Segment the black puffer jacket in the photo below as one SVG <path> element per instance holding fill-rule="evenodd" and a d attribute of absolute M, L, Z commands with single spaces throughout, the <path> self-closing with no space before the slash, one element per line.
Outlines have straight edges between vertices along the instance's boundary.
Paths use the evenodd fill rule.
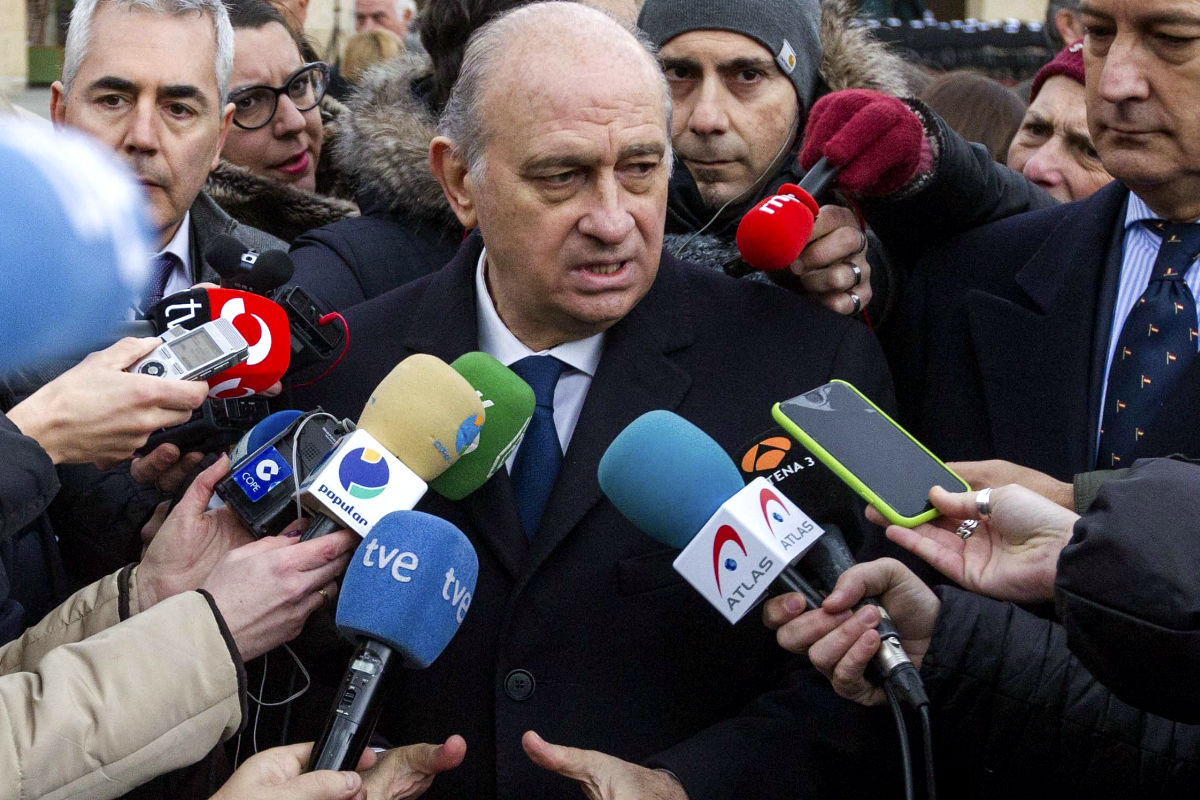
<path fill-rule="evenodd" d="M 1119 700 L 1084 669 L 1068 649 L 1064 628 L 1014 606 L 948 587 L 937 588 L 942 604 L 935 631 L 921 671 L 931 698 L 939 795 L 970 800 L 1011 800 L 1015 798 L 1110 798 L 1114 799 L 1195 798 L 1200 781 L 1200 726 L 1178 723 L 1141 711 Z"/>

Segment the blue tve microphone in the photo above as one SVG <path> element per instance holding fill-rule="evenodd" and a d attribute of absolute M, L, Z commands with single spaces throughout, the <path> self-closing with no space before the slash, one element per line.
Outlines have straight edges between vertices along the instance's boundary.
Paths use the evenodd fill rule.
<path fill-rule="evenodd" d="M 744 485 L 740 472 L 721 446 L 690 422 L 668 411 L 651 411 L 632 422 L 614 440 L 600 461 L 598 479 L 605 494 L 631 522 L 661 543 L 684 549 L 673 565 L 728 620 L 735 622 L 772 589 L 800 592 L 812 608 L 819 607 L 824 597 L 791 564 L 801 560 L 828 587 L 854 562 L 837 527 L 820 528 L 763 477 Z M 913 709 L 929 702 L 916 669 L 901 646 L 898 632 L 884 609 L 871 597 L 867 601 L 879 606 L 881 646 L 874 661 L 881 674 Z"/>
<path fill-rule="evenodd" d="M 393 660 L 415 670 L 427 667 L 439 656 L 459 628 L 469 608 L 478 575 L 478 557 L 465 535 L 449 522 L 418 511 L 396 511 L 382 517 L 365 536 L 346 570 L 335 621 L 342 635 L 358 644 L 339 690 L 338 699 L 313 750 L 308 769 L 354 770 L 378 720 L 385 674 Z"/>

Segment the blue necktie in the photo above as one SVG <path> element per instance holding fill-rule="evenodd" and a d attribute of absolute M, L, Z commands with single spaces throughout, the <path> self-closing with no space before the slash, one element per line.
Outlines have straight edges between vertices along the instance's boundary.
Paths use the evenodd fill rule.
<path fill-rule="evenodd" d="M 1200 224 L 1172 224 L 1157 219 L 1144 223 L 1163 237 L 1148 286 L 1131 311 L 1120 333 L 1109 374 L 1096 467 L 1103 469 L 1130 466 L 1134 450 L 1146 427 L 1157 416 L 1177 379 L 1197 353 L 1197 323 L 1196 300 L 1182 277 L 1200 253 Z"/>
<path fill-rule="evenodd" d="M 143 305 L 143 309 L 147 310 L 157 303 L 164 296 L 165 290 L 170 278 L 176 267 L 180 262 L 177 256 L 170 252 L 166 252 L 154 257 L 151 263 L 151 276 Z"/>
<path fill-rule="evenodd" d="M 567 365 L 552 356 L 529 356 L 511 365 L 511 369 L 531 386 L 534 392 L 536 405 L 528 427 L 513 464 L 512 477 L 519 512 L 527 538 L 532 539 L 537 530 L 544 509 L 562 462 L 563 455 L 553 417 L 554 394 L 558 380 Z"/>

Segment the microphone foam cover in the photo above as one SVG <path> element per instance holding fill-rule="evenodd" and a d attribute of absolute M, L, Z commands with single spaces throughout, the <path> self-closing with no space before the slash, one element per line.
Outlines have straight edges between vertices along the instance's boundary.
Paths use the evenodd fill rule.
<path fill-rule="evenodd" d="M 274 412 L 261 420 L 249 431 L 245 433 L 230 453 L 231 464 L 237 464 L 248 455 L 254 452 L 280 434 L 300 416 L 303 412 L 291 409 Z"/>
<path fill-rule="evenodd" d="M 442 474 L 476 441 L 486 418 L 482 402 L 469 382 L 441 359 L 428 354 L 414 354 L 400 362 L 378 385 L 367 402 L 358 423 L 392 454 L 427 483 Z"/>
<path fill-rule="evenodd" d="M 627 426 L 611 443 L 599 464 L 598 477 L 602 490 L 621 513 L 643 532 L 664 544 L 681 549 L 689 543 L 722 504 L 744 487 L 745 483 L 733 462 L 719 444 L 692 423 L 669 411 L 657 410 L 642 415 Z"/>
<path fill-rule="evenodd" d="M 488 354 L 476 351 L 462 355 L 449 365 L 474 387 L 484 406 L 486 417 L 476 445 L 463 453 L 457 462 L 430 483 L 430 487 L 448 499 L 459 500 L 483 485 L 507 460 L 522 438 L 534 411 L 535 397 L 532 389 L 513 371 Z"/>
<path fill-rule="evenodd" d="M 258 294 L 232 289 L 207 289 L 211 318 L 227 318 L 250 345 L 247 361 L 208 379 L 211 397 L 223 399 L 242 397 L 265 391 L 282 378 L 290 363 L 291 347 L 290 325 L 286 311 L 275 302 Z"/>
<path fill-rule="evenodd" d="M 478 574 L 478 558 L 468 538 L 452 524 L 433 515 L 415 511 L 396 511 L 382 517 L 360 543 L 345 573 L 336 614 L 337 629 L 349 640 L 361 635 L 385 643 L 399 654 L 409 668 L 427 668 L 440 654 L 459 629 L 473 597 Z"/>
<path fill-rule="evenodd" d="M 247 271 L 241 262 L 241 257 L 247 248 L 237 239 L 227 234 L 220 234 L 212 239 L 204 253 L 204 260 L 223 278 L 231 278 Z"/>
<path fill-rule="evenodd" d="M 736 243 L 743 260 L 755 269 L 773 271 L 784 269 L 794 262 L 807 243 L 820 208 L 813 198 L 804 190 L 792 184 L 783 184 L 779 193 L 763 200 L 748 212 L 740 221 L 736 235 Z"/>
<path fill-rule="evenodd" d="M 260 291 L 270 291 L 288 282 L 292 277 L 295 269 L 294 263 L 287 252 L 275 249 L 261 253 L 253 269 L 242 281 L 245 285 Z"/>

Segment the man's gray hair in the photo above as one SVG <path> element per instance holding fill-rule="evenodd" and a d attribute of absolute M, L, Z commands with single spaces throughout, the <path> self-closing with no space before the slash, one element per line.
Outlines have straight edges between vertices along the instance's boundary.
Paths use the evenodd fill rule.
<path fill-rule="evenodd" d="M 472 175 L 479 176 L 483 168 L 483 151 L 490 133 L 483 117 L 483 101 L 488 79 L 495 75 L 501 58 L 513 36 L 514 18 L 527 13 L 532 6 L 550 5 L 552 3 L 540 2 L 511 9 L 493 19 L 473 33 L 468 42 L 461 68 L 439 120 L 437 132 L 451 141 Z M 614 23 L 629 33 L 645 50 L 651 67 L 660 85 L 664 99 L 665 125 L 669 135 L 671 114 L 671 96 L 668 82 L 656 59 L 656 49 L 647 36 L 638 29 L 630 27 L 602 10 L 591 9 L 612 19 Z M 671 163 L 672 157 L 668 138 L 667 164 Z"/>
<path fill-rule="evenodd" d="M 1078 14 L 1081 4 L 1081 0 L 1049 0 L 1046 15 L 1044 31 L 1051 44 L 1051 48 L 1055 54 L 1068 43 L 1064 42 L 1056 27 L 1055 20 L 1058 10 L 1068 10 Z"/>
<path fill-rule="evenodd" d="M 176 16 L 197 13 L 209 16 L 213 21 L 216 43 L 215 75 L 219 93 L 217 109 L 222 109 L 224 99 L 228 94 L 233 66 L 234 36 L 226 7 L 221 0 L 77 0 L 71 15 L 66 39 L 62 79 L 65 96 L 69 96 L 71 87 L 91 43 L 92 20 L 101 4 L 107 4 L 119 9 L 141 11 Z"/>

